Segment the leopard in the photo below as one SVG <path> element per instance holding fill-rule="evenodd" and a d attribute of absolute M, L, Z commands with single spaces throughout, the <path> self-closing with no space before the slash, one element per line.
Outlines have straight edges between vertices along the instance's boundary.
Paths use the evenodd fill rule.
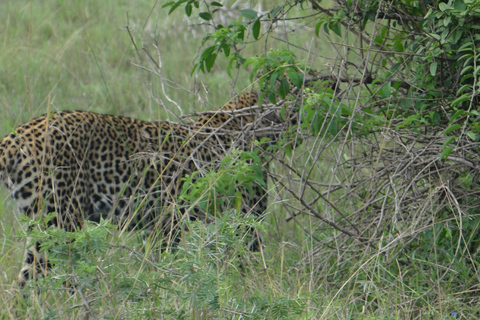
<path fill-rule="evenodd" d="M 258 93 L 251 91 L 237 97 L 218 110 L 199 115 L 196 121 L 187 122 L 157 121 L 146 121 L 128 117 L 83 111 L 57 111 L 47 113 L 19 126 L 0 142 L 0 185 L 6 188 L 18 207 L 18 211 L 31 219 L 38 219 L 50 213 L 54 213 L 47 225 L 71 232 L 81 229 L 85 221 L 98 222 L 102 219 L 109 219 L 120 228 L 150 230 L 160 230 L 167 244 L 174 244 L 176 240 L 175 232 L 183 215 L 188 213 L 189 220 L 203 216 L 200 208 L 184 209 L 178 197 L 187 175 L 199 176 L 233 149 L 244 151 L 256 148 L 252 141 L 267 137 L 266 141 L 275 140 L 271 128 L 284 122 L 280 116 L 274 112 L 263 116 L 259 116 Z M 30 279 L 43 277 L 52 266 L 45 252 L 41 251 L 41 243 L 36 242 L 26 249 L 23 265 L 16 280 L 18 287 L 23 288 Z M 242 196 L 241 212 L 245 215 L 261 216 L 267 209 L 267 195 L 264 185 L 254 182 L 250 188 L 240 187 Z M 253 251 L 258 250 L 261 240 L 257 236 L 251 244 Z"/>

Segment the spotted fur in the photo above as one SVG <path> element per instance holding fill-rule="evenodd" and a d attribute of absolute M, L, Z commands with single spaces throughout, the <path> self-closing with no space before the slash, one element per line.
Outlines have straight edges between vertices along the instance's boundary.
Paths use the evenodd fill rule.
<path fill-rule="evenodd" d="M 267 128 L 279 118 L 263 118 L 260 126 L 255 126 L 257 111 L 250 110 L 258 101 L 256 93 L 246 93 L 228 104 L 219 111 L 199 117 L 196 122 L 188 124 L 143 121 L 131 118 L 80 111 L 62 111 L 41 116 L 26 123 L 4 138 L 0 145 L 0 183 L 7 187 L 21 212 L 33 219 L 51 212 L 58 213 L 48 224 L 71 231 L 81 228 L 83 220 L 98 221 L 102 218 L 111 219 L 123 228 L 146 228 L 150 230 L 163 230 L 167 241 L 173 241 L 172 233 L 178 221 L 177 215 L 179 203 L 177 197 L 183 183 L 182 177 L 202 169 L 220 159 L 234 147 L 243 150 L 252 147 L 250 143 L 238 144 L 239 141 L 250 141 L 256 137 L 252 133 L 250 139 L 240 138 L 260 127 Z M 24 265 L 18 280 L 21 287 L 36 274 L 43 275 L 51 266 L 37 243 L 27 250 Z M 253 196 L 243 189 L 244 199 L 242 210 L 245 214 L 261 215 L 266 208 L 267 200 L 261 186 L 253 185 Z"/>

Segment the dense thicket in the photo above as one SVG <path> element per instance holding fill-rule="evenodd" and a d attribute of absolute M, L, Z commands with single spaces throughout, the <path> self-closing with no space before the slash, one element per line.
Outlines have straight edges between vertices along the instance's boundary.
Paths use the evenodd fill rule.
<path fill-rule="evenodd" d="M 272 191 L 289 215 L 287 221 L 297 223 L 313 245 L 303 257 L 315 271 L 316 283 L 328 284 L 337 289 L 355 286 L 356 280 L 373 281 L 371 272 L 399 287 L 414 281 L 419 287 L 401 289 L 401 302 L 416 310 L 446 298 L 440 292 L 446 290 L 466 303 L 478 284 L 477 244 L 480 239 L 478 228 L 480 221 L 478 174 L 480 167 L 479 147 L 480 133 L 479 93 L 480 5 L 477 1 L 458 0 L 442 1 L 377 1 L 373 0 L 321 1 L 298 1 L 237 11 L 216 2 L 206 3 L 185 0 L 166 4 L 173 10 L 183 8 L 187 16 L 197 15 L 209 26 L 194 71 L 209 72 L 220 58 L 228 60 L 227 71 L 246 70 L 257 87 L 262 89 L 266 100 L 274 101 L 275 94 L 288 100 L 285 76 L 296 82 L 304 82 L 303 93 L 294 99 L 301 121 L 295 134 L 302 147 L 283 146 L 285 153 L 273 155 L 277 162 L 277 170 L 271 173 L 274 186 Z M 377 300 L 361 293 L 368 307 L 378 308 Z M 221 17 L 228 13 L 237 17 L 226 23 Z"/>

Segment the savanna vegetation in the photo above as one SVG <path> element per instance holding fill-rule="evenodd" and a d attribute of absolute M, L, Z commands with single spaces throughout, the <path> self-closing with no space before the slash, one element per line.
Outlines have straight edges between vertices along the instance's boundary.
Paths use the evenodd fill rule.
<path fill-rule="evenodd" d="M 262 106 L 277 105 L 281 114 L 294 109 L 299 121 L 274 145 L 261 154 L 269 160 L 267 187 L 270 205 L 261 220 L 241 216 L 234 206 L 217 215 L 214 224 L 187 221 L 178 246 L 164 250 L 137 231 L 119 230 L 106 220 L 71 234 L 55 229 L 27 232 L 24 226 L 38 223 L 18 214 L 7 192 L 3 191 L 0 209 L 0 317 L 28 319 L 179 319 L 424 319 L 471 319 L 480 317 L 478 263 L 480 211 L 478 176 L 480 168 L 479 84 L 480 2 L 472 0 L 418 1 L 339 0 L 321 1 L 209 1 L 187 0 L 161 1 L 72 1 L 48 0 L 0 2 L 0 87 L 3 136 L 32 117 L 55 110 L 75 109 L 130 116 L 142 119 L 184 121 L 185 115 L 218 108 L 241 91 L 260 88 Z M 194 204 L 206 189 L 214 196 L 228 192 L 230 181 L 250 181 L 255 173 L 239 150 L 224 158 L 221 169 L 185 186 L 184 199 Z M 29 236 L 41 240 L 55 266 L 47 277 L 29 283 L 20 294 L 14 284 Z M 254 227 L 262 232 L 263 244 L 261 252 L 248 252 L 241 229 Z M 203 209 L 217 211 L 215 204 Z"/>

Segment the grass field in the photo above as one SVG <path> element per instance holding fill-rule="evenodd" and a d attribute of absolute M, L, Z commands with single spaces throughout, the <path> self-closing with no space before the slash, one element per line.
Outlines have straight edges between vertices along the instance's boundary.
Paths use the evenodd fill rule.
<path fill-rule="evenodd" d="M 22 224 L 14 204 L 5 190 L 0 190 L 1 202 L 0 209 L 0 319 L 281 319 L 451 319 L 450 313 L 465 310 L 464 314 L 476 315 L 476 305 L 467 311 L 456 297 L 458 282 L 469 281 L 469 272 L 462 263 L 454 268 L 458 279 L 442 276 L 443 265 L 413 254 L 408 257 L 418 264 L 405 270 L 402 259 L 396 260 L 389 257 L 402 254 L 384 249 L 397 240 L 384 233 L 363 252 L 338 250 L 351 244 L 338 242 L 338 231 L 307 215 L 298 215 L 296 223 L 284 221 L 287 216 L 279 202 L 295 202 L 287 193 L 272 199 L 266 219 L 260 224 L 234 214 L 226 214 L 214 224 L 190 223 L 176 251 L 161 252 L 155 243 L 143 242 L 139 231 L 121 232 L 105 224 L 87 226 L 74 243 L 79 246 L 70 257 L 58 247 L 57 259 L 67 262 L 55 274 L 37 282 L 38 288 L 24 300 L 15 299 L 15 280 L 22 264 L 26 241 L 22 236 Z M 241 73 L 230 78 L 225 71 L 226 62 L 219 59 L 211 74 L 191 73 L 204 35 L 198 20 L 186 20 L 182 9 L 168 16 L 168 9 L 160 9 L 162 3 L 148 0 L 126 1 L 78 1 L 45 0 L 41 1 L 0 1 L 0 107 L 3 116 L 0 122 L 0 135 L 4 136 L 20 124 L 48 111 L 73 109 L 129 116 L 153 121 L 176 118 L 166 112 L 164 106 L 179 114 L 218 108 L 248 85 L 248 74 Z M 253 224 L 262 230 L 265 246 L 262 253 L 247 252 L 241 235 L 235 232 L 236 227 Z M 322 182 L 338 179 L 332 172 L 336 148 L 332 144 L 326 157 L 313 164 L 312 177 Z M 297 35 L 293 40 L 316 49 L 317 54 L 331 50 L 329 44 L 309 35 Z M 336 204 L 344 212 L 352 211 L 354 199 L 345 199 L 339 194 Z M 142 67 L 152 67 L 147 51 L 160 66 L 161 77 L 146 71 Z M 72 295 L 63 283 L 70 275 L 77 279 L 76 294 Z M 330 218 L 337 213 L 320 205 L 315 209 Z M 264 51 L 263 43 L 250 50 Z M 316 60 L 316 65 L 323 67 L 326 61 Z M 347 177 L 352 173 L 346 170 L 340 174 Z M 299 58 L 309 54 L 299 51 Z M 296 159 L 308 163 L 310 158 Z M 299 153 L 309 148 L 299 147 Z M 76 269 L 67 269 L 75 263 Z"/>
<path fill-rule="evenodd" d="M 201 41 L 201 36 L 190 32 L 189 22 L 178 14 L 168 16 L 166 10 L 160 11 L 160 5 L 154 7 L 151 1 L 123 2 L 104 2 L 86 1 L 76 2 L 50 1 L 40 4 L 26 1 L 21 3 L 7 2 L 1 4 L 2 34 L 1 72 L 2 76 L 2 106 L 9 118 L 3 120 L 10 125 L 20 123 L 46 111 L 50 101 L 51 108 L 66 109 L 77 109 L 136 116 L 152 120 L 157 117 L 159 108 L 152 98 L 147 77 L 136 65 L 147 59 L 146 55 L 137 56 L 130 35 L 134 38 L 137 46 L 151 49 L 154 42 L 158 44 L 162 62 L 162 75 L 179 85 L 165 88 L 167 93 L 181 105 L 185 112 L 191 111 L 193 107 L 203 106 L 206 102 L 198 102 L 198 93 L 212 102 L 209 107 L 227 102 L 231 93 L 228 78 L 225 73 L 189 76 Z M 154 81 L 152 89 L 157 90 L 158 81 Z M 6 125 L 1 133 L 9 132 Z M 208 95 L 204 90 L 209 89 Z"/>

